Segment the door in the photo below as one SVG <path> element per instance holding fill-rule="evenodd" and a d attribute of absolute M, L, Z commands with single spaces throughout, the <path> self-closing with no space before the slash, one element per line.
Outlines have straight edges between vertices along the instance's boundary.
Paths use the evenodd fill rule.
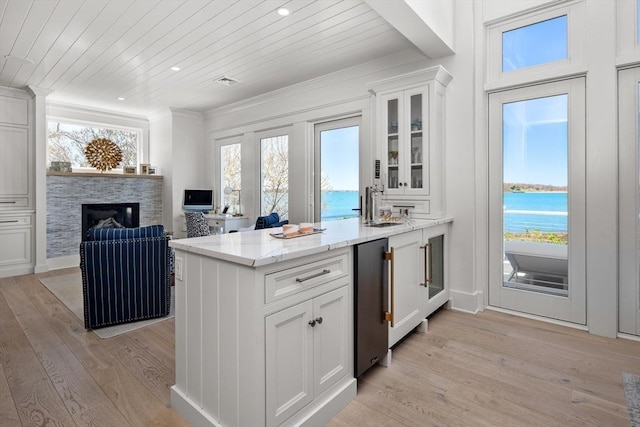
<path fill-rule="evenodd" d="M 424 249 L 420 249 L 423 245 L 422 230 L 418 230 L 411 232 L 389 237 L 389 249 L 393 252 L 390 270 L 390 288 L 389 307 L 392 317 L 389 333 L 389 348 L 393 345 L 418 325 L 424 318 L 422 309 L 424 294 L 424 288 L 421 284 L 422 277 L 420 276 L 421 266 L 421 259 Z"/>
<path fill-rule="evenodd" d="M 354 273 L 355 341 L 354 357 L 355 363 L 355 377 L 359 377 L 368 369 L 382 359 L 386 355 L 388 347 L 388 324 L 385 318 L 385 313 L 388 309 L 388 264 L 385 260 L 385 254 L 388 250 L 388 239 L 380 239 L 356 245 L 353 248 L 355 263 Z"/>
<path fill-rule="evenodd" d="M 583 77 L 489 94 L 489 258 L 490 264 L 489 305 L 581 324 L 586 323 L 585 233 L 585 82 Z"/>
<path fill-rule="evenodd" d="M 640 210 L 640 141 L 639 134 L 640 112 L 640 67 L 619 71 L 619 206 L 619 328 L 620 332 L 636 335 L 640 335 L 640 224 L 639 220 Z"/>
<path fill-rule="evenodd" d="M 266 398 L 267 424 L 271 426 L 280 424 L 313 400 L 313 328 L 310 324 L 313 320 L 313 306 L 312 301 L 307 301 L 269 316 L 265 319 L 266 363 Z"/>
<path fill-rule="evenodd" d="M 449 300 L 449 290 L 446 283 L 447 260 L 446 253 L 446 225 L 442 225 L 437 227 L 422 230 L 424 235 L 423 240 L 424 244 L 422 253 L 423 257 L 422 265 L 423 277 L 422 282 L 425 287 L 424 292 L 423 317 L 427 317 L 443 305 Z"/>
<path fill-rule="evenodd" d="M 361 118 L 358 116 L 319 124 L 315 124 L 314 171 L 314 222 L 356 217 L 360 216 L 360 168 L 359 164 L 360 152 L 360 126 Z"/>
<path fill-rule="evenodd" d="M 313 327 L 314 333 L 314 395 L 318 396 L 347 374 L 353 355 L 350 350 L 349 307 L 349 296 L 348 287 L 345 286 L 317 297 L 313 301 L 315 326 Z"/>

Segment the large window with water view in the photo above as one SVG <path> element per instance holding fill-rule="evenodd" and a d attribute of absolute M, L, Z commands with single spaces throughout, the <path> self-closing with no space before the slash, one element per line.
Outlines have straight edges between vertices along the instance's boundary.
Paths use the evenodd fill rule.
<path fill-rule="evenodd" d="M 345 126 L 342 120 L 343 126 L 338 125 L 326 124 L 324 129 L 317 130 L 319 141 L 319 165 L 321 181 L 318 189 L 316 189 L 320 196 L 320 221 L 334 220 L 357 217 L 359 213 L 355 209 L 359 207 L 359 125 Z M 357 122 L 359 118 L 351 120 Z"/>
<path fill-rule="evenodd" d="M 568 98 L 566 94 L 503 104 L 503 224 L 505 256 L 504 271 L 505 286 L 520 288 L 566 296 L 568 275 L 567 262 L 568 226 L 568 130 L 567 126 Z"/>

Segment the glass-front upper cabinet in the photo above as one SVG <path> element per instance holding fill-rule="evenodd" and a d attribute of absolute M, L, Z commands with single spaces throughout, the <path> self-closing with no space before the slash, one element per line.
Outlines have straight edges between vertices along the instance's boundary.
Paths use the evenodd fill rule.
<path fill-rule="evenodd" d="M 428 182 L 427 168 L 423 167 L 424 152 L 428 152 L 427 144 L 428 140 L 423 133 L 423 125 L 428 119 L 422 115 L 428 109 L 423 104 L 428 97 L 428 87 L 422 87 L 411 91 L 406 91 L 390 94 L 386 97 L 386 161 L 387 167 L 386 186 L 392 193 L 411 194 L 412 190 L 421 190 L 427 186 Z"/>
<path fill-rule="evenodd" d="M 445 90 L 452 77 L 442 66 L 437 66 L 370 83 L 370 92 L 376 96 L 377 121 L 378 125 L 378 143 L 377 150 L 381 163 L 381 182 L 384 186 L 384 201 L 400 209 L 407 208 L 419 218 L 432 218 L 441 217 L 444 213 L 444 106 Z"/>

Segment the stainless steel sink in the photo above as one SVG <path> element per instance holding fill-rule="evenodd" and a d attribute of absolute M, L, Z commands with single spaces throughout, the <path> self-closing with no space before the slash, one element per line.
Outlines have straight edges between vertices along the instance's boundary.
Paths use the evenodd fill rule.
<path fill-rule="evenodd" d="M 364 226 L 369 227 L 374 227 L 376 228 L 394 226 L 401 225 L 401 223 L 391 222 L 380 222 L 382 223 L 377 223 L 367 224 Z"/>

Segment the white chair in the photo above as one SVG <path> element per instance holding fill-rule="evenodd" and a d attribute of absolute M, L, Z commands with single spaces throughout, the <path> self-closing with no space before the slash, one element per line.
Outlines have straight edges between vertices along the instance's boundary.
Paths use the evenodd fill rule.
<path fill-rule="evenodd" d="M 562 283 L 567 283 L 568 271 L 568 245 L 547 243 L 523 241 L 505 241 L 504 246 L 505 256 L 511 265 L 513 270 L 508 280 L 518 276 L 518 273 L 530 274 L 532 276 L 553 277 L 562 279 Z"/>

